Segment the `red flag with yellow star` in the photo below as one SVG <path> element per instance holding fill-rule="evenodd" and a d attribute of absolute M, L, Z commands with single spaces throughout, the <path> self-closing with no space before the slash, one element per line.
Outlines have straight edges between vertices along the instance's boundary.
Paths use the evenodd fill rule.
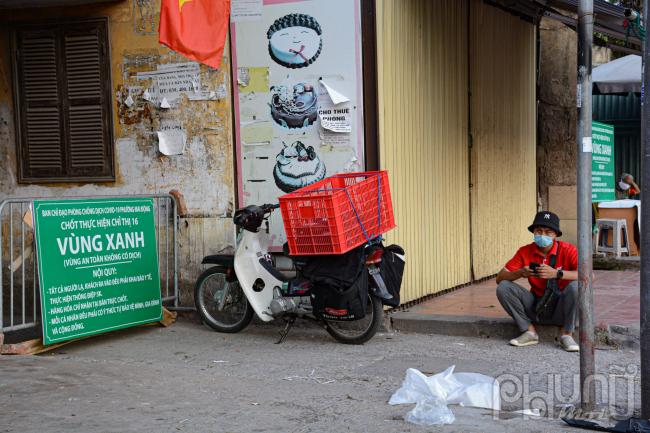
<path fill-rule="evenodd" d="M 215 68 L 220 66 L 228 28 L 230 9 L 230 0 L 161 0 L 161 7 L 159 31 L 159 42 L 190 59 L 200 62 Z"/>

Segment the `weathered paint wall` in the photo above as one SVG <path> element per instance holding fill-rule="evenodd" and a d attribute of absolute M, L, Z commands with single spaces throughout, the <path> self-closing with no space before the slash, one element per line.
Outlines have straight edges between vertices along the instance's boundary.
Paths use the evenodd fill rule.
<path fill-rule="evenodd" d="M 548 204 L 548 186 L 567 186 L 576 184 L 576 96 L 577 58 L 577 40 L 575 32 L 562 24 L 548 19 L 542 19 L 540 26 L 541 45 L 540 49 L 539 106 L 539 140 L 537 152 L 537 163 L 539 175 L 539 191 L 541 202 L 541 207 L 546 208 Z"/>
<path fill-rule="evenodd" d="M 576 133 L 577 35 L 575 31 L 558 22 L 544 18 L 540 24 L 540 40 L 539 111 L 539 140 L 537 148 L 537 158 L 539 206 L 557 213 L 561 220 L 564 241 L 576 243 L 577 237 L 577 152 Z M 611 50 L 600 47 L 593 47 L 593 66 L 605 63 L 613 59 Z"/>
<path fill-rule="evenodd" d="M 467 3 L 448 0 L 379 0 L 377 4 L 379 112 L 380 134 L 380 165 L 389 172 L 394 207 L 398 228 L 388 233 L 388 241 L 402 245 L 407 253 L 407 265 L 402 294 L 403 303 L 470 281 L 468 132 L 467 81 Z"/>
<path fill-rule="evenodd" d="M 228 58 L 225 54 L 221 69 L 217 70 L 201 66 L 201 88 L 211 92 L 210 100 L 189 101 L 185 96 L 175 108 L 163 109 L 142 99 L 142 93 L 148 82 L 136 79 L 136 72 L 157 70 L 158 65 L 188 60 L 158 44 L 159 0 L 144 1 L 126 0 L 102 5 L 3 11 L 3 30 L 11 21 L 81 17 L 109 17 L 111 51 L 116 177 L 116 182 L 79 184 L 19 185 L 16 181 L 17 168 L 9 39 L 7 30 L 0 33 L 0 199 L 8 197 L 73 197 L 85 195 L 115 195 L 165 193 L 175 188 L 184 195 L 190 215 L 180 223 L 180 256 L 197 258 L 204 253 L 213 253 L 235 243 L 230 218 L 234 201 L 234 181 Z M 180 121 L 188 136 L 185 154 L 176 156 L 164 156 L 157 150 L 156 131 L 165 120 Z M 200 270 L 192 263 L 183 260 L 180 277 L 183 286 L 190 287 Z M 134 104 L 129 108 L 125 103 L 130 91 Z"/>
<path fill-rule="evenodd" d="M 530 234 L 526 229 L 536 212 L 536 100 L 535 77 L 535 26 L 479 0 L 472 0 L 471 18 L 470 57 L 471 97 L 470 96 L 472 145 L 471 154 L 471 176 L 472 246 L 474 277 L 478 279 L 497 273 L 520 246 L 530 242 Z"/>

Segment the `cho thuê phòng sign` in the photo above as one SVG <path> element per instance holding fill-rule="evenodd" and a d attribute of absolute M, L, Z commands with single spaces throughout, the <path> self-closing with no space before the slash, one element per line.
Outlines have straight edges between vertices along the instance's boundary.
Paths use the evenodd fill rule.
<path fill-rule="evenodd" d="M 44 200 L 34 201 L 34 216 L 41 302 L 41 314 L 44 345 L 162 320 L 162 310 L 153 199 L 147 198 L 127 199 Z"/>

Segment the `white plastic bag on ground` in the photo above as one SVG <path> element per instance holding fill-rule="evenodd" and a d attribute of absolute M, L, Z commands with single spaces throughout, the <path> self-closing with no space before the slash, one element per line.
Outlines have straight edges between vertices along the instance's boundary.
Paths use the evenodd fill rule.
<path fill-rule="evenodd" d="M 442 372 L 428 377 L 417 369 L 409 368 L 406 372 L 405 378 L 400 389 L 394 393 L 389 401 L 390 405 L 416 403 L 424 398 L 436 397 L 446 403 L 449 392 L 460 388 L 461 384 L 453 376 L 454 365 Z"/>
<path fill-rule="evenodd" d="M 466 406 L 500 410 L 500 397 L 498 381 L 491 377 L 476 373 L 453 373 L 455 366 L 451 366 L 442 372 L 428 377 L 416 369 L 408 369 L 401 387 L 390 397 L 389 404 L 393 405 L 414 403 L 419 404 L 405 417 L 407 421 L 422 425 L 442 424 L 445 422 L 432 422 L 428 424 L 422 424 L 433 420 L 453 422 L 453 413 L 447 408 L 447 404 L 457 404 Z M 447 416 L 447 412 L 452 415 L 451 419 Z M 431 412 L 428 416 L 426 412 Z"/>
<path fill-rule="evenodd" d="M 447 399 L 447 404 L 458 404 L 462 406 L 475 407 L 498 410 L 500 410 L 500 390 L 498 381 L 491 377 L 482 374 L 474 373 L 456 373 L 452 376 L 461 386 L 454 391 L 449 393 Z"/>
<path fill-rule="evenodd" d="M 408 412 L 404 417 L 405 421 L 418 425 L 426 426 L 450 424 L 454 422 L 455 417 L 451 410 L 447 406 L 444 401 L 437 398 L 432 398 L 430 397 L 420 401 L 416 404 L 415 408 Z"/>

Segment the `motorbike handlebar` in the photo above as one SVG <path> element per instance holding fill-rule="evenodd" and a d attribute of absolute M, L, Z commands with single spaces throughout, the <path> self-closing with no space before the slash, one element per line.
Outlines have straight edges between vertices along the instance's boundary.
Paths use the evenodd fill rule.
<path fill-rule="evenodd" d="M 279 208 L 281 206 L 278 204 L 265 204 L 261 206 L 266 212 L 270 212 L 271 211 Z"/>

